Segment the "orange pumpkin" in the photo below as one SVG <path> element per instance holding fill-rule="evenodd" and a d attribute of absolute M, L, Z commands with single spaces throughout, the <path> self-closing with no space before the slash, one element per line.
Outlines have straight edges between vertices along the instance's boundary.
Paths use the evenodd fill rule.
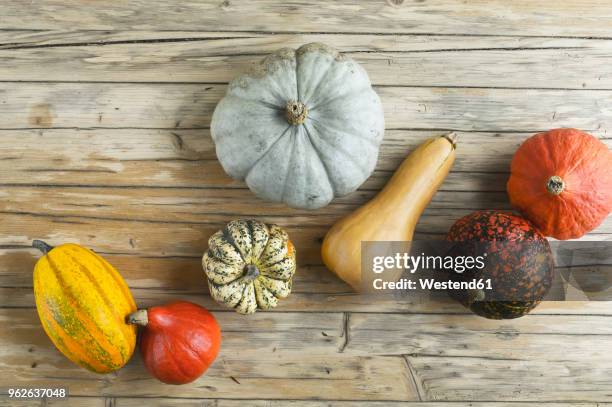
<path fill-rule="evenodd" d="M 602 223 L 612 209 L 612 152 L 600 140 L 589 134 L 576 129 L 553 129 L 528 138 L 519 148 L 512 159 L 510 178 L 507 185 L 508 194 L 512 205 L 523 213 L 544 235 L 563 240 L 580 237 Z"/>

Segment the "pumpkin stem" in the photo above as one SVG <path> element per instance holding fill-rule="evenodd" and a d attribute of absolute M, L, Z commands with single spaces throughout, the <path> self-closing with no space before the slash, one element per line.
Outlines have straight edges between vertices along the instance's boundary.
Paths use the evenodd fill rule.
<path fill-rule="evenodd" d="M 549 177 L 546 186 L 548 192 L 554 195 L 560 195 L 563 191 L 565 188 L 565 184 L 562 178 L 556 175 Z"/>
<path fill-rule="evenodd" d="M 249 264 L 244 267 L 244 271 L 245 273 L 243 278 L 249 281 L 253 281 L 254 280 L 260 275 L 260 272 L 256 265 L 250 264 Z"/>
<path fill-rule="evenodd" d="M 456 142 L 458 138 L 458 136 L 456 132 L 452 132 L 442 136 L 443 137 L 449 141 L 453 147 L 454 150 L 456 147 Z"/>
<path fill-rule="evenodd" d="M 146 309 L 142 309 L 136 311 L 132 313 L 127 316 L 126 321 L 129 324 L 133 324 L 141 326 L 147 326 L 148 322 L 148 314 Z"/>
<path fill-rule="evenodd" d="M 308 112 L 308 108 L 301 102 L 293 100 L 288 100 L 286 107 L 286 118 L 290 124 L 295 125 L 303 124 L 307 116 Z"/>
<path fill-rule="evenodd" d="M 39 250 L 45 255 L 49 252 L 54 248 L 53 246 L 49 245 L 43 241 L 39 240 L 33 240 L 32 244 L 32 248 L 33 247 Z"/>
<path fill-rule="evenodd" d="M 471 290 L 468 290 L 468 302 L 471 304 L 475 302 L 481 302 L 485 300 L 486 296 L 485 292 L 481 289 L 475 289 Z"/>

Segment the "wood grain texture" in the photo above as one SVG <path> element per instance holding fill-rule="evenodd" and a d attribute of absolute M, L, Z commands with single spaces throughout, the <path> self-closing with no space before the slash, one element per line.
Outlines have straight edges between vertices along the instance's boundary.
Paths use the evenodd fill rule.
<path fill-rule="evenodd" d="M 225 92 L 226 84 L 171 84 L 107 83 L 10 83 L 3 83 L 0 104 L 6 107 L 0 111 L 0 129 L 71 127 L 83 128 L 159 128 L 176 129 L 209 127 L 214 108 Z M 544 89 L 530 89 L 430 88 L 409 88 L 392 86 L 375 88 L 384 105 L 386 129 L 445 129 L 493 132 L 501 130 L 520 132 L 544 131 L 552 127 L 576 127 L 592 131 L 608 132 L 612 116 L 612 91 L 583 90 L 579 91 Z"/>
<path fill-rule="evenodd" d="M 119 129 L 113 130 L 34 129 L 30 130 L 0 130 L 0 169 L 3 173 L 2 184 L 133 186 L 199 188 L 213 187 L 236 188 L 245 188 L 245 183 L 234 181 L 226 175 L 216 157 L 213 143 L 208 129 L 190 130 Z M 503 191 L 511 157 L 515 149 L 529 134 L 459 133 L 461 139 L 454 171 L 459 173 L 468 172 L 486 173 L 477 178 L 453 175 L 443 187 L 457 190 L 490 190 Z M 387 130 L 380 154 L 376 171 L 371 179 L 360 190 L 376 192 L 411 150 L 427 138 L 444 133 L 440 131 L 402 131 Z M 483 160 L 471 160 L 471 154 L 479 154 Z M 11 141 L 17 137 L 21 142 L 17 146 Z M 38 157 L 34 160 L 22 160 L 26 156 Z M 492 182 L 499 172 L 498 185 Z"/>
<path fill-rule="evenodd" d="M 114 400 L 112 398 L 96 397 L 71 397 L 64 399 L 32 400 L 24 400 L 10 399 L 7 397 L 0 396 L 0 407 L 113 407 Z"/>
<path fill-rule="evenodd" d="M 300 287 L 294 291 L 288 299 L 282 301 L 279 306 L 274 312 L 352 312 L 385 314 L 390 313 L 415 314 L 464 314 L 469 315 L 469 311 L 456 303 L 442 296 L 426 301 L 403 298 L 398 299 L 361 296 L 349 291 L 348 287 L 338 282 L 336 286 L 329 287 L 326 291 L 311 292 L 307 289 L 315 286 L 307 286 L 298 279 Z M 198 304 L 214 311 L 226 311 L 227 309 L 212 300 L 204 283 L 200 280 L 195 287 L 190 289 L 150 288 L 143 289 L 137 288 L 131 290 L 139 307 L 149 307 L 180 299 Z M 595 301 L 573 300 L 571 301 L 544 301 L 531 313 L 535 315 L 612 315 L 608 301 Z M 9 308 L 30 308 L 35 307 L 31 287 L 0 287 L 0 307 Z"/>
<path fill-rule="evenodd" d="M 11 323 L 12 329 L 1 333 L 0 339 L 11 346 L 1 351 L 5 375 L 0 380 L 0 385 L 23 383 L 70 384 L 72 395 L 96 394 L 106 396 L 167 396 L 222 398 L 233 395 L 243 398 L 280 398 L 295 399 L 324 398 L 339 400 L 430 400 L 464 401 L 473 399 L 502 400 L 606 400 L 605 385 L 610 366 L 609 343 L 612 333 L 608 316 L 533 315 L 516 321 L 486 321 L 472 315 L 393 315 L 324 313 L 257 313 L 246 326 L 243 318 L 232 311 L 214 313 L 224 328 L 222 353 L 206 375 L 191 386 L 158 386 L 144 371 L 138 356 L 116 374 L 101 376 L 84 372 L 72 365 L 55 350 L 41 331 L 34 310 L 5 309 L 0 312 L 0 320 Z M 590 359 L 601 361 L 596 367 L 586 365 Z M 308 343 L 308 357 L 304 358 L 303 343 Z M 542 393 L 541 386 L 552 387 L 554 391 Z M 543 351 L 548 355 L 545 361 L 540 358 Z M 483 382 L 492 384 L 483 388 Z"/>
<path fill-rule="evenodd" d="M 591 132 L 612 148 L 612 7 L 604 0 L 573 0 L 553 3 L 524 0 L 320 1 L 231 0 L 172 2 L 157 0 L 107 3 L 43 0 L 30 4 L 4 0 L 0 22 L 0 324 L 11 329 L 0 329 L 0 407 L 41 406 L 95 407 L 288 406 L 524 407 L 533 405 L 595 407 L 612 401 L 611 374 L 612 307 L 607 301 L 545 301 L 528 316 L 514 321 L 487 321 L 444 297 L 424 302 L 409 298 L 373 298 L 357 295 L 320 264 L 320 241 L 331 224 L 375 195 L 407 154 L 426 138 L 452 130 L 459 131 L 459 148 L 453 170 L 417 225 L 417 239 L 440 239 L 457 218 L 475 209 L 509 209 L 505 188 L 512 153 L 532 133 L 555 127 L 577 127 Z M 217 160 L 209 129 L 212 112 L 231 79 L 273 50 L 315 41 L 329 43 L 363 64 L 384 104 L 387 131 L 375 172 L 359 190 L 314 213 L 256 200 L 243 183 L 227 177 Z M 60 355 L 43 333 L 33 305 L 31 273 L 39 254 L 28 246 L 35 237 L 54 243 L 78 242 L 96 250 L 121 271 L 141 308 L 180 298 L 211 308 L 222 324 L 224 339 L 222 354 L 206 376 L 189 386 L 163 386 L 147 374 L 138 355 L 118 374 L 97 376 L 78 369 Z M 234 217 L 253 217 L 285 226 L 297 247 L 299 263 L 293 292 L 276 310 L 245 319 L 211 301 L 200 262 L 208 237 Z M 19 401 L 6 398 L 6 386 L 70 386 L 70 400 Z M 612 240 L 612 220 L 608 220 L 582 240 Z M 557 278 L 552 292 L 567 289 Z M 582 265 L 585 273 L 597 265 Z"/>
<path fill-rule="evenodd" d="M 126 29 L 159 30 L 222 31 L 230 27 L 236 30 L 283 32 L 309 31 L 320 32 L 440 33 L 465 34 L 580 36 L 610 36 L 608 28 L 612 22 L 612 17 L 609 5 L 605 0 L 574 0 L 558 4 L 533 2 L 529 0 L 516 0 L 511 3 L 503 0 L 479 0 L 467 2 L 452 0 L 434 0 L 419 2 L 399 0 L 376 0 L 372 1 L 346 0 L 330 2 L 318 1 L 286 1 L 262 0 L 247 2 L 224 0 L 183 2 L 179 5 L 161 0 L 147 1 L 140 0 L 117 4 L 112 7 L 95 2 L 83 4 L 75 1 L 43 0 L 35 7 L 25 8 L 19 0 L 10 0 L 3 3 L 4 15 L 0 29 L 71 30 L 77 27 L 99 30 L 119 30 Z"/>
<path fill-rule="evenodd" d="M 99 217 L 67 216 L 55 217 L 44 214 L 12 213 L 4 213 L 2 228 L 4 234 L 0 239 L 0 245 L 28 247 L 35 238 L 45 240 L 52 244 L 64 242 L 78 242 L 101 252 L 137 254 L 147 256 L 199 256 L 205 250 L 209 237 L 223 226 L 231 218 L 226 215 L 212 215 L 205 223 L 195 222 L 157 220 L 153 222 L 129 219 L 106 219 Z M 257 219 L 270 223 L 276 222 L 287 230 L 298 250 L 298 261 L 302 264 L 320 264 L 320 243 L 331 223 L 331 218 L 328 224 L 304 225 L 300 219 L 299 224 L 291 224 L 286 219 L 262 214 Z M 425 215 L 417 226 L 416 240 L 439 239 L 444 236 L 453 222 L 457 220 L 457 210 L 435 212 L 432 216 Z M 589 235 L 593 240 L 611 239 L 609 232 L 604 235 L 600 234 Z M 601 227 L 605 231 L 611 225 L 607 224 Z"/>
<path fill-rule="evenodd" d="M 30 185 L 124 187 L 224 188 L 211 194 L 233 194 L 227 189 L 246 188 L 243 182 L 233 180 L 225 174 L 215 155 L 215 149 L 208 129 L 195 130 L 175 129 L 162 130 L 150 129 L 41 129 L 17 130 L 0 130 L 0 185 Z M 441 190 L 468 194 L 481 194 L 477 199 L 471 199 L 471 206 L 485 205 L 506 206 L 505 189 L 512 156 L 521 143 L 533 133 L 505 132 L 457 132 L 459 137 L 456 161 Z M 357 192 L 334 202 L 362 202 L 380 189 L 407 155 L 427 138 L 443 134 L 443 130 L 386 130 L 375 172 Z M 593 132 L 611 147 L 612 141 L 604 130 Z M 183 193 L 198 194 L 197 190 Z M 16 146 L 14 139 L 20 140 Z M 199 193 L 203 198 L 207 193 Z M 135 190 L 127 193 L 139 193 Z"/>
<path fill-rule="evenodd" d="M 612 41 L 593 39 L 523 38 L 478 36 L 469 38 L 453 36 L 400 36 L 319 34 L 285 35 L 223 32 L 206 34 L 185 32 L 162 34 L 163 38 L 150 39 L 151 34 L 136 32 L 119 33 L 67 33 L 65 38 L 59 38 L 56 32 L 40 33 L 34 38 L 26 39 L 0 34 L 0 57 L 5 61 L 0 67 L 0 80 L 43 81 L 179 82 L 227 83 L 240 72 L 245 72 L 265 55 L 283 47 L 296 48 L 305 43 L 320 42 L 331 44 L 366 67 L 373 84 L 389 86 L 447 86 L 600 89 L 612 89 Z M 555 65 L 555 75 L 550 75 L 550 68 Z M 55 67 L 51 72 L 46 68 L 50 65 Z"/>
<path fill-rule="evenodd" d="M 0 351 L 4 363 L 3 370 L 11 374 L 0 377 L 0 386 L 6 387 L 17 380 L 34 385 L 44 383 L 57 386 L 71 382 L 71 394 L 124 395 L 136 396 L 225 398 L 232 395 L 244 399 L 254 398 L 303 399 L 316 397 L 331 399 L 346 399 L 350 396 L 357 400 L 416 400 L 416 395 L 410 385 L 401 358 L 345 356 L 337 352 L 343 341 L 343 314 L 326 314 L 308 313 L 272 315 L 259 313 L 246 324 L 244 318 L 232 311 L 215 314 L 223 328 L 223 345 L 219 357 L 204 377 L 189 386 L 162 386 L 147 373 L 137 355 L 128 365 L 116 374 L 100 376 L 83 372 L 65 359 L 47 344 L 49 339 L 40 334 L 35 310 L 6 310 L 0 319 L 11 321 L 13 329 L 1 335 L 2 343 L 10 343 L 11 354 Z M 309 343 L 308 363 L 304 359 L 302 342 Z M 23 367 L 19 361 L 27 357 L 30 363 Z"/>
<path fill-rule="evenodd" d="M 495 402 L 483 403 L 475 403 L 455 402 L 451 403 L 439 402 L 430 403 L 393 401 L 375 402 L 345 401 L 324 402 L 326 401 L 296 401 L 262 400 L 250 402 L 252 407 L 279 407 L 283 406 L 292 407 L 327 407 L 331 406 L 344 407 L 377 407 L 403 405 L 411 407 L 490 407 L 529 407 L 529 404 L 523 403 L 499 403 Z M 208 402 L 204 401 L 203 404 L 199 404 L 194 400 L 175 400 L 162 401 L 157 404 L 151 404 L 152 407 L 164 406 L 169 407 L 217 407 L 236 407 L 243 406 L 243 402 L 235 400 L 217 400 Z M 117 407 L 134 407 L 139 406 L 138 402 L 142 402 L 142 400 L 134 399 L 117 399 Z M 605 403 L 598 404 L 588 403 L 574 403 L 570 406 L 581 407 L 605 407 L 609 405 Z M 546 403 L 546 407 L 567 407 L 571 404 L 559 403 Z"/>
<path fill-rule="evenodd" d="M 140 407 L 144 405 L 148 407 L 243 407 L 246 403 L 242 400 L 181 398 L 165 398 L 161 399 L 147 398 L 133 398 L 72 397 L 67 400 L 50 400 L 40 403 L 22 400 L 12 400 L 0 398 L 0 407 L 116 407 Z M 270 400 L 249 400 L 249 407 L 374 407 L 397 406 L 422 407 L 531 407 L 531 403 L 511 402 L 489 402 L 485 403 L 473 402 L 417 402 L 395 401 L 323 401 L 301 400 Z M 547 407 L 606 407 L 612 405 L 608 403 L 591 403 L 587 402 L 573 403 L 543 403 Z"/>

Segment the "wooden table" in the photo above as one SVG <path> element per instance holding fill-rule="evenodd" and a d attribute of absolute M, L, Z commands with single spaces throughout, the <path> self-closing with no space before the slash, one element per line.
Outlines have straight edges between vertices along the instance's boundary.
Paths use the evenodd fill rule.
<path fill-rule="evenodd" d="M 612 306 L 605 302 L 545 302 L 531 315 L 511 322 L 480 319 L 452 302 L 368 301 L 352 292 L 321 265 L 318 247 L 329 225 L 373 196 L 407 153 L 426 138 L 452 129 L 459 133 L 460 143 L 455 167 L 418 224 L 418 238 L 440 238 L 457 218 L 479 208 L 509 208 L 504 187 L 513 150 L 533 132 L 566 125 L 590 131 L 612 146 L 608 133 L 612 127 L 612 4 L 607 0 L 572 0 L 557 2 L 522 0 L 309 1 L 234 0 L 176 2 L 164 0 L 119 2 L 46 0 L 29 2 L 10 0 L 0 2 L 0 390 L 22 386 L 69 386 L 71 398 L 40 405 L 89 407 L 286 406 L 386 406 L 406 402 L 411 406 L 557 406 L 612 401 Z M 209 130 L 211 115 L 229 80 L 272 50 L 314 41 L 328 42 L 364 65 L 384 104 L 387 128 L 376 173 L 358 191 L 314 213 L 258 201 L 243 184 L 226 177 L 216 158 Z M 103 254 L 125 277 L 141 307 L 181 298 L 212 308 L 222 326 L 224 341 L 220 356 L 206 375 L 189 386 L 166 386 L 149 377 L 138 354 L 118 373 L 100 377 L 77 368 L 58 353 L 43 332 L 34 309 L 31 272 L 38 255 L 29 245 L 35 237 L 54 243 L 79 242 Z M 209 236 L 230 219 L 248 216 L 279 224 L 287 229 L 298 247 L 300 264 L 292 295 L 276 310 L 245 317 L 221 308 L 210 299 L 199 262 Z M 599 240 L 612 238 L 612 221 L 608 221 L 584 239 Z M 3 397 L 0 406 L 38 406 L 40 401 L 16 401 Z"/>

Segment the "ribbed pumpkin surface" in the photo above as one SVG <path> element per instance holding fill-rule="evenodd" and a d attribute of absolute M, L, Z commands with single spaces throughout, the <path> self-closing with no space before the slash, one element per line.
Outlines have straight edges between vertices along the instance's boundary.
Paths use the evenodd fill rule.
<path fill-rule="evenodd" d="M 136 342 L 136 327 L 125 323 L 126 316 L 136 310 L 136 306 L 128 287 L 118 272 L 102 258 L 90 250 L 74 244 L 64 244 L 53 249 L 37 262 L 34 272 L 34 292 L 38 313 L 44 329 L 57 348 L 68 358 L 75 363 L 97 373 L 107 373 L 123 367 L 133 354 Z"/>
<path fill-rule="evenodd" d="M 229 222 L 224 229 L 217 232 L 210 237 L 208 250 L 203 257 L 203 266 L 207 276 L 211 295 L 214 300 L 243 314 L 250 314 L 259 309 L 267 310 L 277 306 L 279 299 L 285 298 L 291 293 L 292 279 L 296 269 L 296 251 L 286 232 L 277 225 L 269 225 L 252 219 L 242 219 Z"/>

